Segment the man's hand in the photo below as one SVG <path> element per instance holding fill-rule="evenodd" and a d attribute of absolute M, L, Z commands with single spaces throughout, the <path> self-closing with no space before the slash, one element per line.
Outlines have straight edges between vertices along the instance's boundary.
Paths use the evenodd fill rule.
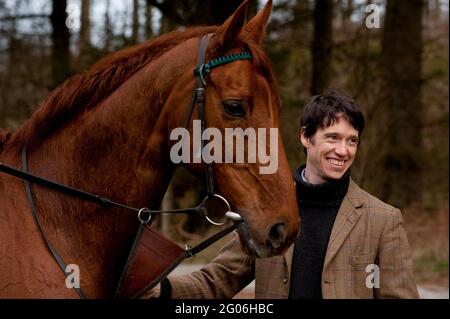
<path fill-rule="evenodd" d="M 142 299 L 151 299 L 160 298 L 161 289 L 161 285 L 159 284 L 144 294 L 141 298 Z"/>

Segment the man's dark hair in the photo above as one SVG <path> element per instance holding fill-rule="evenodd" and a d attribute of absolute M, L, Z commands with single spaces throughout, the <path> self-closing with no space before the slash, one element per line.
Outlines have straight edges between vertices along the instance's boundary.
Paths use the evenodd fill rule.
<path fill-rule="evenodd" d="M 305 106 L 302 112 L 300 122 L 300 128 L 304 128 L 304 133 L 307 138 L 311 138 L 319 128 L 325 128 L 335 123 L 339 117 L 342 117 L 348 121 L 358 132 L 360 137 L 364 128 L 365 121 L 359 105 L 351 97 L 344 93 L 334 89 L 325 91 L 322 95 L 313 96 Z"/>

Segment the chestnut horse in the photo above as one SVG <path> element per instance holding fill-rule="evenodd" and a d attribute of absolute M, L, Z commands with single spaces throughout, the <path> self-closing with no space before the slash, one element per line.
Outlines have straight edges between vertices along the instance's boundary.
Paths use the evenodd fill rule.
<path fill-rule="evenodd" d="M 200 36 L 213 33 L 206 51 L 206 59 L 249 50 L 254 58 L 227 64 L 213 70 L 207 77 L 206 124 L 224 132 L 226 127 L 279 128 L 280 103 L 268 59 L 261 46 L 271 8 L 271 0 L 250 22 L 246 23 L 247 1 L 220 27 L 200 27 L 167 34 L 146 43 L 117 52 L 103 59 L 85 73 L 72 77 L 52 92 L 22 128 L 10 136 L 0 136 L 0 162 L 21 168 L 20 149 L 27 147 L 30 173 L 137 207 L 158 208 L 176 166 L 169 158 L 170 148 L 176 142 L 169 139 L 171 130 L 182 125 L 194 84 L 193 70 L 196 63 Z M 80 269 L 81 287 L 90 298 L 112 298 L 139 224 L 136 216 L 120 208 L 106 209 L 34 184 L 33 193 L 44 230 L 49 240 L 67 264 L 77 264 Z M 240 214 L 244 221 L 239 229 L 240 239 L 250 254 L 265 258 L 281 253 L 292 243 L 298 232 L 299 220 L 293 181 L 280 137 L 278 143 L 278 168 L 274 174 L 259 175 L 260 163 L 230 164 L 214 164 L 214 177 L 218 192 L 230 202 L 232 209 Z M 75 290 L 66 288 L 64 275 L 47 249 L 31 213 L 26 197 L 22 180 L 0 173 L 0 298 L 78 298 Z M 241 101 L 246 114 L 238 117 L 224 111 L 225 101 Z M 204 170 L 204 164 L 185 164 L 190 171 L 201 176 Z M 195 110 L 191 119 L 199 117 Z"/>

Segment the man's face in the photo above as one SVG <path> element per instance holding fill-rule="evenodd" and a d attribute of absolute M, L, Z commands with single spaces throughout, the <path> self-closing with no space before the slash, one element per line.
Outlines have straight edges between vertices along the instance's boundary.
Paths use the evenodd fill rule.
<path fill-rule="evenodd" d="M 350 167 L 354 160 L 356 154 L 358 143 L 359 133 L 347 120 L 342 117 L 338 117 L 334 123 L 328 127 L 324 128 L 319 128 L 311 138 L 306 138 L 302 129 L 301 134 L 301 141 L 303 145 L 307 150 L 306 177 L 309 183 L 318 184 L 333 180 L 340 179 Z"/>

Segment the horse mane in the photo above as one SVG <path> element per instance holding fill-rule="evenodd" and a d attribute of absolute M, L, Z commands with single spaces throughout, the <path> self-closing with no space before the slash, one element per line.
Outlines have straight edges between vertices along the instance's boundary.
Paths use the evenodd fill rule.
<path fill-rule="evenodd" d="M 11 137 L 4 147 L 19 150 L 26 146 L 30 149 L 36 146 L 75 116 L 98 105 L 100 101 L 107 97 L 123 83 L 153 59 L 157 58 L 180 43 L 190 38 L 213 32 L 218 29 L 217 26 L 195 27 L 180 31 L 175 31 L 138 45 L 120 50 L 105 57 L 95 64 L 88 71 L 72 76 L 50 93 L 45 100 L 41 103 L 28 121 L 15 133 Z M 253 55 L 253 62 L 268 80 L 270 85 L 274 83 L 269 60 L 260 46 L 250 38 L 245 39 L 238 39 L 248 46 Z"/>

